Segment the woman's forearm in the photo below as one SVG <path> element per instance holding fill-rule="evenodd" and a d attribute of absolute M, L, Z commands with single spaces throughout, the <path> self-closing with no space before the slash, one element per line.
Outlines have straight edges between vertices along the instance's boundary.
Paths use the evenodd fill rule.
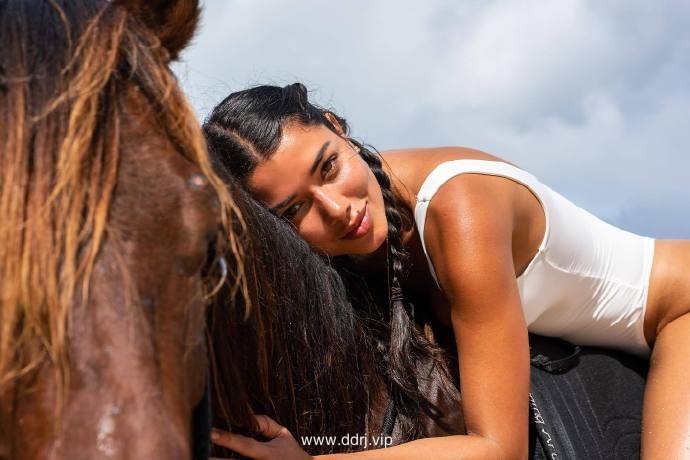
<path fill-rule="evenodd" d="M 327 460 L 352 460 L 356 459 L 379 460 L 407 460 L 430 459 L 439 460 L 490 459 L 507 458 L 516 459 L 527 458 L 527 450 L 528 442 L 527 438 L 522 449 L 510 449 L 502 448 L 496 442 L 484 437 L 472 435 L 455 435 L 450 436 L 420 439 L 391 447 L 344 454 L 334 454 L 318 456 L 313 458 Z"/>

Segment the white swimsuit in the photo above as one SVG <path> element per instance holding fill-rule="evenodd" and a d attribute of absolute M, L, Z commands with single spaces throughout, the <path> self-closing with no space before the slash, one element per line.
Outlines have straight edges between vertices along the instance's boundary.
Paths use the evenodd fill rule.
<path fill-rule="evenodd" d="M 480 160 L 456 160 L 439 164 L 424 181 L 419 192 L 415 209 L 415 219 L 432 275 L 437 278 L 424 241 L 424 228 L 428 204 L 441 185 L 457 175 L 467 173 L 484 174 L 508 178 L 527 187 L 541 203 L 544 210 L 546 226 L 544 237 L 537 253 L 517 280 L 524 315 L 528 330 L 541 335 L 559 337 L 580 345 L 612 347 L 643 356 L 648 356 L 650 351 L 643 334 L 644 316 L 654 251 L 654 240 L 619 229 L 603 221 L 577 206 L 541 182 L 531 174 L 504 162 Z"/>

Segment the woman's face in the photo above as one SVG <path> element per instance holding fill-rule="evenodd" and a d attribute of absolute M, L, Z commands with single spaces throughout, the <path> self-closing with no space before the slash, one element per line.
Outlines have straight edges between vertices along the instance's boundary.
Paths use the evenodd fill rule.
<path fill-rule="evenodd" d="M 351 143 L 323 125 L 305 126 L 295 122 L 284 125 L 282 140 L 273 156 L 268 160 L 258 165 L 249 181 L 251 192 L 273 212 L 291 222 L 303 238 L 312 246 L 331 256 L 347 254 L 368 254 L 380 247 L 387 237 L 387 224 L 381 189 L 372 172 Z"/>

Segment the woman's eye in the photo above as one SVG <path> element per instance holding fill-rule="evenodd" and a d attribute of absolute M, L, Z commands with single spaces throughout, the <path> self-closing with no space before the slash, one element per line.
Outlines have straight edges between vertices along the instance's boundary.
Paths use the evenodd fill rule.
<path fill-rule="evenodd" d="M 288 220 L 292 220 L 295 216 L 301 207 L 302 203 L 301 202 L 293 205 L 288 208 L 283 212 L 282 217 L 283 219 Z"/>
<path fill-rule="evenodd" d="M 323 163 L 322 170 L 322 174 L 324 178 L 331 176 L 336 170 L 336 166 L 337 154 L 335 154 L 330 157 Z"/>

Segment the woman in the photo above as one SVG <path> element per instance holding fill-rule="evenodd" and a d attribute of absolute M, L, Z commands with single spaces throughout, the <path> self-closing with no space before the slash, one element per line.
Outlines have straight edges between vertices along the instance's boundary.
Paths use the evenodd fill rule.
<path fill-rule="evenodd" d="M 453 327 L 458 354 L 462 407 L 468 434 L 417 440 L 382 450 L 357 454 L 374 458 L 525 458 L 527 454 L 527 423 L 529 373 L 527 331 L 564 338 L 578 344 L 613 347 L 651 358 L 643 418 L 642 455 L 647 458 L 684 458 L 690 456 L 690 395 L 685 389 L 684 377 L 690 370 L 690 287 L 683 269 L 690 261 L 690 241 L 655 241 L 614 228 L 577 207 L 526 172 L 492 155 L 465 148 L 410 149 L 374 154 L 349 136 L 346 121 L 309 103 L 305 87 L 297 84 L 282 88 L 263 86 L 232 94 L 218 105 L 204 126 L 214 160 L 275 214 L 289 221 L 310 245 L 328 257 L 344 257 L 363 272 L 386 272 L 392 302 L 392 342 L 405 343 L 409 332 L 394 325 L 405 313 L 401 293 L 429 300 L 437 320 Z M 268 418 L 260 418 L 263 434 L 272 440 L 262 443 L 239 435 L 219 433 L 218 442 L 248 456 L 258 458 L 307 456 L 284 428 Z M 391 343 L 391 354 L 405 352 Z"/>

